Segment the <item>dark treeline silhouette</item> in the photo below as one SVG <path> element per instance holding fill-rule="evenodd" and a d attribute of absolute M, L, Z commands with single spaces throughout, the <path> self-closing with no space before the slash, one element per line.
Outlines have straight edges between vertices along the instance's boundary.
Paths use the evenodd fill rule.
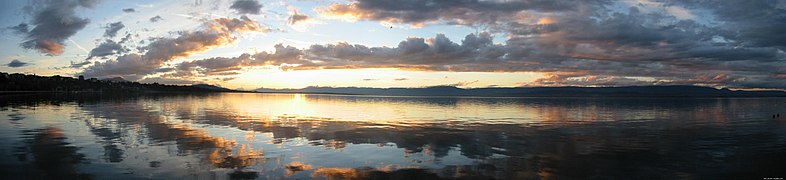
<path fill-rule="evenodd" d="M 126 81 L 119 77 L 100 80 L 95 78 L 86 79 L 80 75 L 78 78 L 59 76 L 60 75 L 50 76 L 42 76 L 21 74 L 17 73 L 11 74 L 0 72 L 0 91 L 29 92 L 29 91 L 40 92 L 105 92 L 118 93 L 133 92 L 137 93 L 160 92 L 234 92 L 236 91 L 211 85 L 202 84 L 194 85 L 169 85 L 154 83 L 149 84 L 143 83 Z"/>

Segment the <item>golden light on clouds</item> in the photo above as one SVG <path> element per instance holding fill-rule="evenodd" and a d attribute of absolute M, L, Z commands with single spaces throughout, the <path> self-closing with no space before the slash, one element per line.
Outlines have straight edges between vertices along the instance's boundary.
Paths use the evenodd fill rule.
<path fill-rule="evenodd" d="M 543 17 L 538 20 L 536 24 L 541 25 L 546 25 L 553 24 L 557 22 L 558 22 L 556 18 L 547 17 Z"/>
<path fill-rule="evenodd" d="M 97 7 L 120 7 L 119 2 L 92 1 L 90 6 L 76 5 L 62 6 L 58 3 L 40 3 L 38 10 L 7 6 L 4 12 L 29 11 L 27 16 L 13 17 L 5 30 L 19 37 L 3 44 L 5 49 L 32 50 L 23 52 L 11 50 L 0 52 L 1 65 L 16 60 L 29 63 L 30 67 L 0 66 L 0 71 L 49 75 L 80 75 L 102 79 L 118 77 L 143 83 L 184 84 L 208 83 L 249 89 L 263 87 L 298 88 L 309 86 L 358 87 L 419 87 L 479 81 L 467 87 L 511 87 L 533 78 L 532 74 L 574 72 L 583 72 L 582 76 L 560 76 L 562 82 L 620 86 L 643 85 L 707 85 L 729 87 L 780 88 L 784 86 L 783 75 L 778 68 L 784 61 L 783 40 L 779 39 L 782 15 L 778 13 L 755 14 L 761 12 L 781 12 L 784 3 L 770 1 L 741 6 L 732 2 L 717 1 L 718 6 L 702 7 L 679 1 L 628 0 L 611 2 L 583 1 L 471 1 L 459 3 L 448 1 L 373 1 L 365 0 L 274 3 L 265 3 L 264 7 L 256 0 L 249 0 L 245 6 L 228 3 L 183 6 L 180 2 L 153 3 L 133 13 L 118 10 L 84 14 L 79 12 Z M 356 73 L 362 71 L 371 72 L 384 68 L 396 68 L 398 74 L 423 75 L 391 78 Z M 266 70 L 263 77 L 249 71 L 256 68 L 283 69 L 294 72 L 285 73 Z M 492 72 L 498 75 L 483 74 L 473 77 L 460 75 L 468 72 Z M 434 80 L 444 77 L 443 73 L 467 78 Z M 729 11 L 718 7 L 741 7 L 741 11 Z M 629 77 L 648 77 L 656 80 L 646 81 Z M 721 74 L 727 74 L 728 78 L 712 79 Z M 61 14 L 52 14 L 46 9 L 55 9 Z M 756 19 L 722 17 L 755 17 Z"/>
<path fill-rule="evenodd" d="M 51 55 L 61 55 L 64 51 L 65 48 L 63 44 L 62 44 L 47 40 L 38 40 L 36 45 L 39 51 L 50 54 Z"/>
<path fill-rule="evenodd" d="M 354 4 L 352 5 L 348 5 L 336 3 L 328 6 L 316 8 L 315 11 L 325 18 L 332 19 L 336 19 L 353 22 L 363 18 L 366 14 L 361 12 L 356 8 Z"/>

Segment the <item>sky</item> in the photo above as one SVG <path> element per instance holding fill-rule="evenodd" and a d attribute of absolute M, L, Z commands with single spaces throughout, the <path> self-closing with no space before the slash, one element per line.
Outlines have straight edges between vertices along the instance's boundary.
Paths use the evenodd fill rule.
<path fill-rule="evenodd" d="M 295 0 L 285 1 L 229 0 L 159 1 L 79 0 L 29 0 L 25 1 L 0 1 L 0 72 L 104 78 L 121 77 L 127 80 L 149 83 L 178 84 L 206 83 L 236 89 L 277 88 L 301 88 L 310 86 L 357 87 L 421 87 L 443 85 L 463 87 L 585 86 L 692 85 L 744 89 L 785 89 L 786 83 L 786 0 L 562 0 L 558 1 L 540 0 Z"/>

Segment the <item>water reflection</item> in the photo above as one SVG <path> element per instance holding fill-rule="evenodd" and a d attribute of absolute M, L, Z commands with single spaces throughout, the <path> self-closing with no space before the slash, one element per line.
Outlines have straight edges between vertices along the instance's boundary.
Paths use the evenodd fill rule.
<path fill-rule="evenodd" d="M 65 137 L 61 129 L 50 127 L 39 129 L 22 131 L 25 141 L 23 146 L 15 147 L 13 152 L 19 162 L 30 162 L 20 166 L 3 166 L 3 169 L 9 171 L 12 178 L 58 179 L 62 178 L 73 179 L 79 179 L 90 178 L 90 175 L 77 172 L 76 165 L 84 161 L 84 155 L 77 152 L 78 148 L 65 141 L 68 137 Z"/>
<path fill-rule="evenodd" d="M 674 179 L 679 178 L 782 177 L 786 159 L 786 120 L 768 118 L 771 114 L 784 110 L 783 99 L 763 98 L 634 99 L 628 98 L 460 98 L 349 96 L 274 94 L 226 94 L 131 96 L 85 95 L 33 95 L 0 97 L 0 115 L 10 119 L 0 123 L 0 142 L 3 173 L 21 178 L 50 177 L 143 178 L 217 178 L 370 179 L 526 179 L 577 178 L 618 179 L 647 178 Z"/>

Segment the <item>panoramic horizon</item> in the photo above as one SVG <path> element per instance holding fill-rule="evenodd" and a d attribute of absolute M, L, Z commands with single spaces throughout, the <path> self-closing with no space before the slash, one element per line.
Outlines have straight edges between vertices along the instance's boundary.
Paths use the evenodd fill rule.
<path fill-rule="evenodd" d="M 289 0 L 133 0 L 0 0 L 0 118 L 0 170 L 5 179 L 318 179 L 322 180 L 627 179 L 743 179 L 784 180 L 786 170 L 786 0 Z"/>
<path fill-rule="evenodd" d="M 452 85 L 464 88 L 544 86 L 606 86 L 691 85 L 738 89 L 786 89 L 786 40 L 784 35 L 786 4 L 782 1 L 710 1 L 706 2 L 638 0 L 610 1 L 409 1 L 392 3 L 372 0 L 324 1 L 174 1 L 33 0 L 0 2 L 2 35 L 0 58 L 0 72 L 109 78 L 120 77 L 132 81 L 168 84 L 211 84 L 234 89 L 279 88 L 301 88 L 311 86 L 388 88 Z"/>

